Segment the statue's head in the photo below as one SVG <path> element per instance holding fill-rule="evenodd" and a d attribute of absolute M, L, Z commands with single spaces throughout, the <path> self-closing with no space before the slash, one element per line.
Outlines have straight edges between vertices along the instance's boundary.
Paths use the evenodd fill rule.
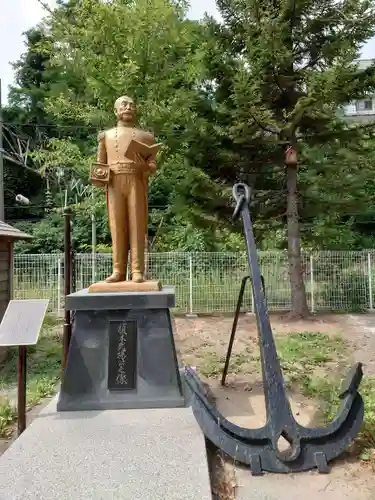
<path fill-rule="evenodd" d="M 136 106 L 133 99 L 127 96 L 120 96 L 115 102 L 114 106 L 114 110 L 117 120 L 121 120 L 122 122 L 129 123 L 134 123 L 136 119 Z"/>

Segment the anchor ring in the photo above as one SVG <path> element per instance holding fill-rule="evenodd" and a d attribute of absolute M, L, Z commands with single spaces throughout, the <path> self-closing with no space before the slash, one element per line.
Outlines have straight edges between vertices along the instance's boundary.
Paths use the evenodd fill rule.
<path fill-rule="evenodd" d="M 251 191 L 248 185 L 244 183 L 238 183 L 233 186 L 232 193 L 234 198 L 236 202 L 236 206 L 233 215 L 233 219 L 236 219 L 239 215 L 245 202 L 249 204 L 251 196 Z"/>

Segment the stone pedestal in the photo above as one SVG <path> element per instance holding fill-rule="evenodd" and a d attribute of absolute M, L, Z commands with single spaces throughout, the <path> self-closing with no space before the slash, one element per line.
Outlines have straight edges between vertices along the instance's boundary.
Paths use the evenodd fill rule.
<path fill-rule="evenodd" d="M 57 411 L 183 407 L 185 403 L 175 348 L 170 310 L 175 304 L 175 293 L 173 287 L 165 287 L 159 292 L 88 293 L 86 289 L 66 297 L 68 309 L 74 312 L 73 330 L 67 363 L 57 403 Z"/>

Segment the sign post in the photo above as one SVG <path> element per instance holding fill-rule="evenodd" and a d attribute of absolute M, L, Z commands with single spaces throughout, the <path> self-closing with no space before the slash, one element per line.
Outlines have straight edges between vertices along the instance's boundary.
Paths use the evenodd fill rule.
<path fill-rule="evenodd" d="M 18 436 L 26 429 L 26 384 L 27 378 L 26 374 L 27 368 L 27 346 L 33 345 L 37 344 L 40 332 L 48 306 L 49 299 L 31 299 L 29 300 L 11 300 L 9 303 L 0 325 L 0 347 L 10 347 L 18 346 L 17 381 L 18 394 L 17 397 L 18 401 L 17 405 L 18 419 Z"/>

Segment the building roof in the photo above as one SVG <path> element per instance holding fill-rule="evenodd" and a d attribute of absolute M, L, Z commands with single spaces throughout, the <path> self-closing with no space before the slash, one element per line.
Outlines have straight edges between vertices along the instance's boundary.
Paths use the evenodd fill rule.
<path fill-rule="evenodd" d="M 2 221 L 0 221 L 0 239 L 4 238 L 12 240 L 23 240 L 30 239 L 33 237 L 32 236 L 17 229 L 6 223 Z"/>
<path fill-rule="evenodd" d="M 373 64 L 374 64 L 375 60 L 375 59 L 359 59 L 354 61 L 358 64 L 358 68 L 361 70 L 365 70 L 366 69 Z"/>

